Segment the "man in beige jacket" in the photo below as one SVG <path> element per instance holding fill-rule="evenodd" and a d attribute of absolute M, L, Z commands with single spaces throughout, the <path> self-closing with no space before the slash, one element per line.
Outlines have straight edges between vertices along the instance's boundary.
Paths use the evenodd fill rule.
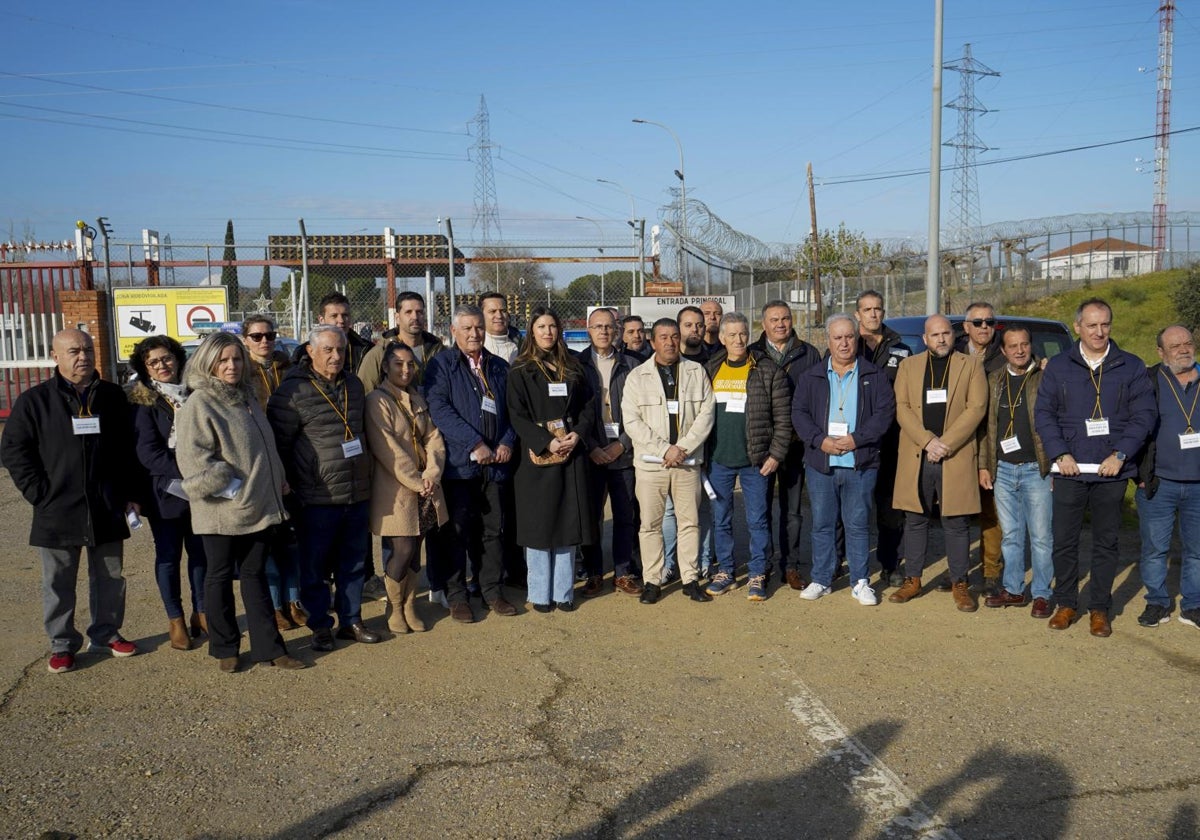
<path fill-rule="evenodd" d="M 711 385 L 702 365 L 680 357 L 680 331 L 677 321 L 665 317 L 655 322 L 652 331 L 653 356 L 627 375 L 621 406 L 625 429 L 633 444 L 636 483 L 635 494 L 641 510 L 639 541 L 643 564 L 644 586 L 640 601 L 647 604 L 656 603 L 661 594 L 660 580 L 665 559 L 661 526 L 667 495 L 673 500 L 678 524 L 678 558 L 684 593 L 698 603 L 712 599 L 699 585 L 699 504 L 703 481 L 704 442 L 712 429 L 715 407 Z"/>

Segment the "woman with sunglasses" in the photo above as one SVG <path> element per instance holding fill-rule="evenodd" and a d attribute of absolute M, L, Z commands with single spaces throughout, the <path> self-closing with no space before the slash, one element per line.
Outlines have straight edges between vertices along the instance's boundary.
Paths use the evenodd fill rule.
<path fill-rule="evenodd" d="M 267 575 L 278 628 L 283 631 L 306 625 L 309 616 L 300 602 L 300 586 L 297 547 L 294 529 L 288 525 L 275 530 L 267 561 Z M 274 321 L 263 314 L 252 314 L 244 321 L 242 327 L 242 339 L 249 356 L 249 376 L 260 405 L 265 410 L 269 397 L 282 381 L 292 362 L 286 354 L 276 349 L 277 331 Z"/>
<path fill-rule="evenodd" d="M 445 444 L 415 383 L 418 367 L 414 351 L 404 343 L 391 342 L 384 349 L 379 386 L 366 397 L 366 432 L 375 467 L 373 472 L 369 519 L 371 532 L 391 541 L 392 552 L 383 571 L 388 603 L 387 616 L 388 629 L 395 633 L 422 632 L 427 628 L 414 609 L 423 536 L 447 522 L 446 504 L 440 483 L 446 459 Z"/>
<path fill-rule="evenodd" d="M 165 334 L 146 338 L 134 346 L 129 360 L 137 378 L 126 391 L 133 410 L 137 458 L 148 475 L 148 486 L 142 494 L 142 511 L 149 522 L 155 546 L 155 577 L 168 619 L 168 637 L 171 648 L 188 651 L 192 646 L 191 638 L 206 630 L 204 590 L 206 559 L 202 540 L 192 532 L 190 507 L 179 491 L 181 475 L 176 459 L 176 413 L 185 403 L 189 392 L 180 382 L 187 355 L 179 342 Z M 188 554 L 187 576 L 190 586 L 191 634 L 184 617 L 180 569 L 185 546 Z"/>

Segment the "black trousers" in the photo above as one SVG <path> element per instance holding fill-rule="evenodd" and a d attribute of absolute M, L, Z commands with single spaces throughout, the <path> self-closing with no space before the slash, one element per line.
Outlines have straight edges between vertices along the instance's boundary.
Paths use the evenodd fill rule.
<path fill-rule="evenodd" d="M 208 563 L 204 586 L 209 636 L 209 655 L 219 659 L 238 655 L 240 640 L 232 582 L 235 574 L 239 577 L 240 587 L 250 641 L 250 657 L 253 662 L 266 662 L 286 654 L 287 650 L 275 622 L 274 610 L 266 575 L 266 558 L 271 532 L 265 531 L 242 535 L 202 535 Z"/>
<path fill-rule="evenodd" d="M 635 482 L 635 468 L 613 469 L 592 464 L 591 470 L 593 514 L 598 522 L 602 523 L 606 497 L 611 498 L 612 512 L 612 554 L 614 578 L 629 574 L 640 577 L 642 572 L 639 540 L 637 535 L 640 525 L 634 492 Z M 593 545 L 582 545 L 581 550 L 584 566 L 589 576 L 602 576 L 604 567 L 602 546 L 599 542 Z"/>
<path fill-rule="evenodd" d="M 801 559 L 800 543 L 803 520 L 802 503 L 805 475 L 803 444 L 794 440 L 789 447 L 788 455 L 768 482 L 767 511 L 772 544 L 768 551 L 768 556 L 772 555 L 777 545 L 781 569 L 800 569 Z M 774 503 L 778 498 L 778 513 Z"/>
<path fill-rule="evenodd" d="M 1083 525 L 1085 510 L 1090 509 L 1092 541 L 1090 599 L 1089 608 L 1108 612 L 1111 608 L 1111 593 L 1118 562 L 1118 536 L 1121 520 L 1121 505 L 1126 488 L 1126 480 L 1094 481 L 1079 481 L 1055 476 L 1053 483 L 1053 562 L 1055 575 L 1054 598 L 1056 605 L 1078 610 L 1079 554 L 1079 538 Z"/>
<path fill-rule="evenodd" d="M 429 560 L 443 565 L 434 576 L 444 581 L 448 603 L 467 602 L 466 577 L 467 563 L 474 559 L 478 562 L 478 579 L 484 600 L 490 603 L 502 596 L 501 585 L 504 552 L 502 535 L 503 511 L 500 484 L 487 477 L 466 479 L 453 479 L 442 481 L 449 510 L 450 527 L 441 528 L 441 546 Z"/>
<path fill-rule="evenodd" d="M 924 510 L 920 513 L 905 511 L 904 539 L 905 557 L 905 575 L 920 578 L 927 562 L 929 529 L 932 518 L 931 513 L 934 503 L 942 503 L 942 464 L 922 461 L 920 479 L 920 497 Z M 969 528 L 972 516 L 968 515 L 941 516 L 950 576 L 952 581 L 966 580 L 969 568 L 970 548 Z"/>

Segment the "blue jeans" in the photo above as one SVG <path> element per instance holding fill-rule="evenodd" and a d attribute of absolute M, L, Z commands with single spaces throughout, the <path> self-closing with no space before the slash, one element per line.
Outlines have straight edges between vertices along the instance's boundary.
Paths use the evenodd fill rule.
<path fill-rule="evenodd" d="M 169 619 L 183 618 L 184 613 L 182 603 L 182 592 L 180 578 L 180 567 L 185 545 L 187 553 L 187 575 L 190 587 L 191 606 L 194 612 L 205 613 L 204 584 L 207 563 L 202 539 L 193 533 L 189 515 L 172 518 L 147 517 L 154 540 L 155 556 L 155 576 L 161 599 Z"/>
<path fill-rule="evenodd" d="M 699 508 L 700 549 L 697 564 L 702 574 L 715 559 L 716 555 L 714 543 L 713 512 L 707 493 L 702 491 Z M 664 546 L 664 571 L 676 568 L 677 525 L 673 501 L 668 495 L 662 526 Z"/>
<path fill-rule="evenodd" d="M 573 601 L 574 582 L 574 562 L 575 548 L 571 546 L 550 549 L 524 548 L 527 567 L 527 586 L 529 602 L 534 604 L 569 603 Z"/>
<path fill-rule="evenodd" d="M 1052 478 L 1042 478 L 1037 461 L 1020 464 L 998 461 L 993 483 L 995 506 L 1002 534 L 1001 551 L 1004 561 L 1002 583 L 1005 590 L 1014 595 L 1024 594 L 1025 584 L 1025 539 L 1029 537 L 1032 574 L 1031 596 L 1050 600 L 1052 595 L 1053 561 L 1053 519 Z"/>
<path fill-rule="evenodd" d="M 838 521 L 842 523 L 845 535 L 846 555 L 852 582 L 869 578 L 869 522 L 878 469 L 860 470 L 836 466 L 829 475 L 806 466 L 806 477 L 812 519 L 813 581 L 827 587 L 831 587 L 838 560 L 836 532 Z"/>
<path fill-rule="evenodd" d="M 731 468 L 714 462 L 710 465 L 709 480 L 718 497 L 712 502 L 713 516 L 713 530 L 717 561 L 722 571 L 731 575 L 735 573 L 733 526 L 733 497 L 735 480 L 740 481 L 749 537 L 749 572 L 751 576 L 765 575 L 769 540 L 769 527 L 767 502 L 768 478 L 761 475 L 757 466 Z"/>
<path fill-rule="evenodd" d="M 1148 603 L 1169 608 L 1172 602 L 1166 587 L 1168 556 L 1177 512 L 1180 524 L 1182 553 L 1180 586 L 1181 594 L 1181 610 L 1200 608 L 1200 482 L 1178 482 L 1160 478 L 1157 490 L 1152 498 L 1147 498 L 1143 489 L 1137 489 L 1135 497 L 1139 514 L 1142 549 L 1140 572 L 1146 591 L 1145 599 Z"/>
<path fill-rule="evenodd" d="M 368 501 L 345 505 L 306 505 L 297 523 L 300 530 L 301 601 L 309 615 L 307 626 L 311 629 L 326 629 L 333 626 L 333 620 L 328 614 L 331 600 L 326 582 L 327 573 L 332 572 L 336 589 L 333 604 L 341 627 L 361 622 L 361 604 L 365 570 L 363 561 L 370 542 Z"/>

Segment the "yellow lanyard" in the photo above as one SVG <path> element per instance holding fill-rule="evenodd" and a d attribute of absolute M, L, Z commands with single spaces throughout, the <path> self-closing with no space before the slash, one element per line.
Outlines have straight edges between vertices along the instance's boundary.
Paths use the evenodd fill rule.
<path fill-rule="evenodd" d="M 561 382 L 565 382 L 565 371 L 559 372 L 563 375 L 558 379 L 552 378 L 550 374 L 540 360 L 534 359 L 535 362 L 549 383 Z"/>
<path fill-rule="evenodd" d="M 932 359 L 934 355 L 930 352 L 927 361 L 929 376 L 929 389 L 934 390 Z M 948 379 L 950 364 L 950 360 L 947 356 L 947 362 L 941 385 L 937 390 L 944 390 Z"/>
<path fill-rule="evenodd" d="M 257 365 L 260 375 L 267 387 L 268 392 L 272 392 L 279 385 L 280 381 L 276 369 L 276 363 L 272 362 L 269 368 L 272 376 L 268 377 L 266 372 L 267 366 L 261 365 Z"/>
<path fill-rule="evenodd" d="M 1096 420 L 1103 419 L 1103 413 L 1101 403 L 1101 388 L 1103 369 L 1103 361 L 1099 366 L 1099 375 L 1089 366 L 1089 375 L 1096 393 L 1095 405 L 1091 419 Z"/>
<path fill-rule="evenodd" d="M 477 367 L 468 356 L 468 363 L 473 373 L 475 373 L 483 385 L 485 395 L 490 398 L 494 399 L 494 395 L 486 378 L 484 371 L 484 360 L 481 354 L 480 362 Z"/>
<path fill-rule="evenodd" d="M 836 383 L 835 387 L 840 395 L 838 405 L 838 417 L 843 421 L 845 420 L 844 407 L 845 402 L 850 389 L 849 386 L 851 382 L 856 379 L 857 369 L 857 364 L 847 374 L 845 379 L 834 369 Z"/>
<path fill-rule="evenodd" d="M 1185 410 L 1179 395 L 1176 391 L 1173 382 L 1164 369 L 1160 367 L 1159 371 L 1167 381 L 1172 394 L 1184 415 L 1187 425 L 1184 433 L 1189 434 L 1195 433 L 1191 421 L 1197 405 L 1197 399 L 1200 398 L 1200 385 L 1197 386 L 1193 399 L 1190 410 Z"/>
<path fill-rule="evenodd" d="M 336 405 L 324 391 L 315 377 L 310 378 L 316 389 L 333 409 L 339 418 L 343 422 L 345 429 L 345 440 L 350 441 L 355 439 L 348 422 L 348 385 L 344 390 L 344 395 L 345 411 L 339 410 Z"/>
<path fill-rule="evenodd" d="M 1006 376 L 1005 383 L 1006 395 L 1010 412 L 1010 418 L 1008 426 L 1003 436 L 1004 439 L 1011 438 L 1014 432 L 1014 426 L 1017 407 L 1014 403 L 1011 391 L 1011 376 Z M 1017 395 L 1018 399 L 1022 396 L 1026 386 L 1027 380 L 1033 369 L 1031 366 L 1025 373 L 1021 380 Z"/>
<path fill-rule="evenodd" d="M 80 408 L 78 418 L 92 417 L 92 406 L 94 402 L 96 390 L 94 387 L 89 387 L 88 399 L 85 406 L 84 401 L 80 398 Z M 84 412 L 86 409 L 86 415 Z"/>
<path fill-rule="evenodd" d="M 419 469 L 423 472 L 427 464 L 427 460 L 423 436 L 419 435 L 415 414 L 409 410 L 397 396 L 392 395 L 398 407 L 410 423 L 412 442 Z"/>

